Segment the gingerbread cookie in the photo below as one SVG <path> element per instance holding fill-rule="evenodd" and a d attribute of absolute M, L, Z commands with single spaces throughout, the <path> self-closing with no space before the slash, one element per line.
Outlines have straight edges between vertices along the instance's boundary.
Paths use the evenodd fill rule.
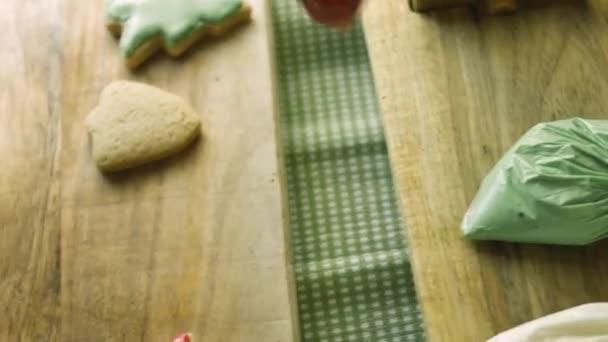
<path fill-rule="evenodd" d="M 91 138 L 93 158 L 100 170 L 105 172 L 123 170 L 161 159 L 178 152 L 191 143 L 200 133 L 200 118 L 191 106 L 178 96 L 145 84 L 128 81 L 115 81 L 104 88 L 98 105 L 89 115 L 86 122 Z"/>
<path fill-rule="evenodd" d="M 232 28 L 250 19 L 251 8 L 241 0 L 106 0 L 107 26 L 110 31 L 120 37 L 120 50 L 129 68 L 135 68 L 156 52 L 163 47 L 172 56 L 180 55 L 201 38 L 207 35 L 214 36 L 220 36 Z"/>

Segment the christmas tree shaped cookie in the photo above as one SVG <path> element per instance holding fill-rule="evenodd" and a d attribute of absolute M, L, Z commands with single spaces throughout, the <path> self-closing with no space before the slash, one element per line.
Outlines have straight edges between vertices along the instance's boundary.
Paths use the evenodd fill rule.
<path fill-rule="evenodd" d="M 180 55 L 201 38 L 207 35 L 214 36 L 220 36 L 234 27 L 248 20 L 252 9 L 241 0 L 106 0 L 107 26 L 110 31 L 120 37 L 120 50 L 129 67 L 135 68 L 160 49 L 164 48 L 172 57 Z"/>
<path fill-rule="evenodd" d="M 90 134 L 93 159 L 102 172 L 113 172 L 135 167 L 165 158 L 179 152 L 184 149 L 200 135 L 201 125 L 200 117 L 189 103 L 176 95 L 146 84 L 130 81 L 121 80 L 112 82 L 104 88 L 98 104 L 91 112 L 87 118 L 86 125 Z"/>

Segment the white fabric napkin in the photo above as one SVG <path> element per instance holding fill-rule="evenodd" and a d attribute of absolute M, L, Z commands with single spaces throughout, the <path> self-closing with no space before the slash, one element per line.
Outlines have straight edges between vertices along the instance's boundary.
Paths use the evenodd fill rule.
<path fill-rule="evenodd" d="M 562 311 L 531 321 L 504 332 L 490 339 L 486 342 L 608 342 L 608 303 L 592 303 L 579 306 Z"/>

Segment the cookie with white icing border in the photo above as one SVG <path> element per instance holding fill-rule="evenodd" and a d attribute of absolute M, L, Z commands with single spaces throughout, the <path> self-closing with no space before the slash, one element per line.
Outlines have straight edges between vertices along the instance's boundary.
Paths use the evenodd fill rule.
<path fill-rule="evenodd" d="M 250 20 L 251 7 L 241 0 L 106 0 L 107 29 L 120 38 L 120 50 L 129 68 L 135 68 L 163 47 L 171 56 L 179 56 L 187 50 L 195 43 L 205 36 L 221 36 L 236 26 Z"/>

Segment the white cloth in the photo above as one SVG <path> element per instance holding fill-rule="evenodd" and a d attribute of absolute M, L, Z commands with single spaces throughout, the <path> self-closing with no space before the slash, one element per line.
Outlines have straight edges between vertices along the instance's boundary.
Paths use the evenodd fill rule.
<path fill-rule="evenodd" d="M 526 323 L 512 329 L 504 332 L 488 340 L 487 342 L 608 342 L 608 303 L 592 303 L 579 306 L 552 314 Z"/>

